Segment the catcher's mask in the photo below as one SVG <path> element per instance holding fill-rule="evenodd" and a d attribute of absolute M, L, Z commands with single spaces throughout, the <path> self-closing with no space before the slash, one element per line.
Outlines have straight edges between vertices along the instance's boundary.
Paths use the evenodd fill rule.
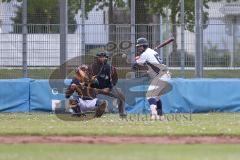
<path fill-rule="evenodd" d="M 103 63 L 107 63 L 109 57 L 108 56 L 106 52 L 99 52 L 96 54 L 98 62 Z"/>

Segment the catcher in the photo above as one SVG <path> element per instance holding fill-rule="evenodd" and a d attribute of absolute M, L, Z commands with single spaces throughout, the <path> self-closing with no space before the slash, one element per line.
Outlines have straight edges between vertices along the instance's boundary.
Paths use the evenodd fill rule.
<path fill-rule="evenodd" d="M 86 65 L 81 65 L 76 69 L 75 73 L 76 73 L 65 93 L 65 98 L 70 98 L 69 101 L 69 107 L 73 110 L 72 114 L 77 115 L 83 115 L 87 112 L 95 112 L 94 118 L 95 117 L 101 117 L 104 113 L 107 106 L 107 104 L 105 100 L 101 100 L 97 98 L 96 97 L 97 94 L 102 93 L 100 94 L 105 94 L 105 90 L 100 90 L 95 88 L 97 84 L 94 77 L 92 76 L 92 72 L 90 68 Z M 76 97 L 72 96 L 76 91 L 77 95 Z"/>

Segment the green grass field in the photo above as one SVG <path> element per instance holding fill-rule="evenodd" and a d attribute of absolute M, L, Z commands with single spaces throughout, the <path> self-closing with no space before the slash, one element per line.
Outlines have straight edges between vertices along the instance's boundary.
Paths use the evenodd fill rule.
<path fill-rule="evenodd" d="M 110 136 L 119 135 L 131 135 L 148 136 L 171 135 L 236 135 L 240 136 L 240 113 L 219 113 L 197 114 L 172 114 L 166 115 L 166 122 L 154 121 L 150 121 L 148 116 L 140 115 L 139 117 L 136 115 L 129 115 L 127 119 L 121 119 L 116 115 L 106 114 L 101 118 L 84 121 L 80 121 L 79 118 L 72 118 L 68 115 L 56 116 L 55 114 L 43 113 L 13 113 L 0 114 L 0 135 L 112 135 Z"/>
<path fill-rule="evenodd" d="M 239 76 L 240 74 L 240 70 L 236 69 L 237 70 L 229 70 L 225 69 L 227 70 L 204 70 L 203 75 L 204 78 L 240 78 Z M 48 79 L 51 74 L 53 71 L 53 69 L 49 69 L 45 68 L 46 69 L 28 69 L 28 74 L 29 78 L 38 79 Z M 0 79 L 11 79 L 24 77 L 21 69 L 0 69 Z M 195 70 L 185 70 L 184 75 L 185 78 L 195 78 Z M 180 77 L 182 77 L 181 72 L 180 70 L 170 70 L 171 73 L 173 78 Z M 118 70 L 118 72 L 119 78 L 123 79 L 126 78 L 126 73 L 130 71 L 131 70 Z"/>
<path fill-rule="evenodd" d="M 209 160 L 207 159 L 216 160 L 237 160 L 240 156 L 240 145 L 147 145 L 139 144 L 123 145 L 125 144 L 117 145 L 92 145 L 86 144 L 82 145 L 78 144 L 25 144 L 23 145 L 15 144 L 13 145 L 0 145 L 0 160 L 41 160 L 45 159 L 50 160 L 74 160 L 78 159 L 89 160 L 96 160 L 94 159 L 103 160 L 156 160 L 160 159 L 169 160 Z"/>
<path fill-rule="evenodd" d="M 106 114 L 101 118 L 84 121 L 79 121 L 79 118 L 71 118 L 61 115 L 60 118 L 54 114 L 44 113 L 2 113 L 0 116 L 0 136 L 23 135 L 65 135 L 69 136 L 74 135 L 111 135 L 109 136 L 124 135 L 152 136 L 173 135 L 181 136 L 186 135 L 221 135 L 240 136 L 240 113 L 219 113 L 197 114 L 170 114 L 166 115 L 167 121 L 163 122 L 157 121 L 150 121 L 149 118 L 143 115 L 130 115 L 124 120 L 115 115 Z M 95 159 L 102 160 L 116 160 L 120 159 L 129 160 L 154 160 L 158 159 L 173 160 L 205 160 L 209 159 L 214 160 L 234 160 L 240 158 L 240 145 L 226 144 L 212 145 L 214 144 L 189 144 L 185 145 L 175 144 L 167 145 L 145 144 L 58 144 L 0 144 L 0 160 L 38 160 L 42 159 L 57 160 Z"/>

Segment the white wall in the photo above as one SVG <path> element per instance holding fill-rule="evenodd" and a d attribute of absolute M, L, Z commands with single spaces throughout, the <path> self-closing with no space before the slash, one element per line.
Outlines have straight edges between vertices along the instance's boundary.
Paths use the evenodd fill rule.
<path fill-rule="evenodd" d="M 0 46 L 0 66 L 17 65 L 22 65 L 22 34 L 10 34 L 13 30 L 12 24 L 11 17 L 14 17 L 14 11 L 13 4 L 19 4 L 14 1 L 10 3 L 3 3 L 3 11 L 2 17 L 8 17 L 3 19 L 3 25 L 0 29 Z M 55 65 L 59 65 L 60 43 L 59 34 L 27 34 L 28 40 L 28 65 L 38 66 Z M 85 43 L 95 45 L 105 45 L 108 41 L 108 26 L 104 24 L 106 23 L 103 10 L 96 11 L 95 7 L 90 13 L 89 11 L 88 19 L 85 20 Z M 81 29 L 81 25 L 80 10 L 75 17 L 78 24 L 79 24 L 75 33 L 68 35 L 68 51 L 67 55 L 68 59 L 81 55 L 81 36 L 82 34 Z"/>

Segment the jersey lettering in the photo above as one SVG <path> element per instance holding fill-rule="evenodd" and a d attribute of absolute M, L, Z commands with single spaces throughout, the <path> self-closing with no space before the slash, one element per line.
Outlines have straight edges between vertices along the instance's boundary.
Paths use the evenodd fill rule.
<path fill-rule="evenodd" d="M 162 59 L 161 59 L 159 54 L 154 54 L 155 57 L 160 64 L 162 63 Z"/>

